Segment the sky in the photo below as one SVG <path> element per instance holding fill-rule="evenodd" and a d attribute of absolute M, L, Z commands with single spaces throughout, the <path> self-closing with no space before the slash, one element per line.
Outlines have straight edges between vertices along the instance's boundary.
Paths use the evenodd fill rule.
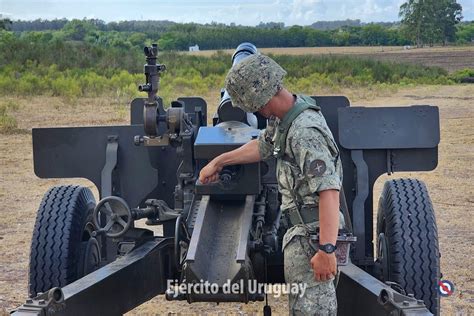
<path fill-rule="evenodd" d="M 256 25 L 261 22 L 283 22 L 287 25 L 308 25 L 318 21 L 326 21 L 352 19 L 359 19 L 363 22 L 389 22 L 398 21 L 399 7 L 405 0 L 271 0 L 267 1 L 255 0 L 205 0 L 201 1 L 185 0 L 80 0 L 0 0 L 0 14 L 14 20 L 20 19 L 24 20 L 65 18 L 69 19 L 78 18 L 97 18 L 107 22 L 126 20 L 166 20 L 178 22 L 186 22 L 207 23 L 216 22 L 229 24 L 234 23 L 244 25 Z M 464 20 L 474 20 L 474 0 L 457 0 L 463 7 Z"/>

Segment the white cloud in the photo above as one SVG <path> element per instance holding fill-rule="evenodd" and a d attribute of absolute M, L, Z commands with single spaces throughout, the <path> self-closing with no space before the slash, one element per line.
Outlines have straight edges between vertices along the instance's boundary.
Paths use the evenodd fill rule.
<path fill-rule="evenodd" d="M 163 0 L 154 2 L 149 10 L 150 1 L 144 0 L 0 0 L 0 12 L 10 12 L 13 19 L 34 19 L 39 18 L 48 19 L 66 17 L 82 18 L 91 16 L 108 21 L 143 18 L 141 19 L 155 19 L 188 22 L 208 23 L 212 21 L 227 23 L 233 22 L 246 25 L 255 25 L 261 22 L 283 22 L 287 25 L 308 25 L 321 20 L 328 21 L 332 20 L 359 19 L 365 22 L 382 21 L 398 21 L 398 10 L 404 0 L 262 0 Z M 474 20 L 474 2 L 470 0 L 457 0 L 464 8 L 465 20 Z"/>

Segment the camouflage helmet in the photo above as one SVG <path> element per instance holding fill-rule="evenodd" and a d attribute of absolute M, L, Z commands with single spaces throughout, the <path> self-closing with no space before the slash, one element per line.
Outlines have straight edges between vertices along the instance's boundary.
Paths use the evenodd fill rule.
<path fill-rule="evenodd" d="M 283 79 L 287 72 L 271 58 L 267 56 L 259 54 L 255 54 L 248 57 L 232 67 L 227 76 L 225 82 L 225 87 L 231 98 L 233 106 L 238 107 L 247 112 L 256 112 L 263 108 L 268 102 L 281 88 Z"/>

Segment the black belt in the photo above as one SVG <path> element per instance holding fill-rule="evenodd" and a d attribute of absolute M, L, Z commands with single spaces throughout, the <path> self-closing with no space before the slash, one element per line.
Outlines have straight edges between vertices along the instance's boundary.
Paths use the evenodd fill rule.
<path fill-rule="evenodd" d="M 292 225 L 305 224 L 314 222 L 319 220 L 318 208 L 314 206 L 303 206 L 300 208 L 292 208 L 288 210 L 288 216 L 290 221 Z"/>

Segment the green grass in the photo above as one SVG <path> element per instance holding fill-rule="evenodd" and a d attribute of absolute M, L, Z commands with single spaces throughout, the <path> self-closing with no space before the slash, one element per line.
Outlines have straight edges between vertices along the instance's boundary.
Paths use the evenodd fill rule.
<path fill-rule="evenodd" d="M 17 129 L 17 122 L 15 118 L 10 113 L 10 112 L 18 110 L 18 105 L 12 101 L 8 101 L 7 103 L 1 104 L 0 105 L 0 133 L 6 134 L 15 132 Z"/>
<path fill-rule="evenodd" d="M 460 70 L 450 75 L 450 79 L 454 81 L 455 82 L 462 82 L 463 79 L 472 78 L 474 77 L 474 69 L 462 69 L 464 70 Z"/>
<path fill-rule="evenodd" d="M 377 61 L 346 56 L 313 56 L 309 55 L 297 56 L 280 55 L 272 57 L 288 71 L 287 82 L 297 88 L 312 86 L 332 86 L 337 85 L 347 87 L 369 86 L 377 84 L 449 84 L 454 82 L 445 70 L 437 67 L 432 67 Z M 56 65 L 39 65 L 28 61 L 25 66 L 6 66 L 0 73 L 0 93 L 6 95 L 26 95 L 46 94 L 56 96 L 74 97 L 103 95 L 105 93 L 115 94 L 119 91 L 131 95 L 137 94 L 135 86 L 144 81 L 141 67 L 134 73 L 115 68 L 71 68 L 62 70 Z M 162 90 L 172 89 L 189 90 L 200 93 L 209 89 L 214 89 L 222 86 L 227 72 L 230 67 L 230 56 L 222 53 L 217 53 L 211 57 L 195 56 L 172 53 L 163 53 L 160 60 L 167 65 L 167 70 L 162 76 Z"/>
<path fill-rule="evenodd" d="M 462 73 L 451 75 L 441 68 L 364 59 L 350 56 L 327 56 L 305 55 L 298 56 L 278 55 L 273 58 L 289 72 L 285 79 L 285 86 L 294 92 L 313 94 L 321 89 L 337 91 L 343 88 L 395 89 L 399 87 L 418 85 L 454 84 L 460 81 L 459 77 L 473 70 L 467 70 Z M 136 72 L 131 72 L 102 63 L 93 68 L 64 68 L 64 66 L 54 64 L 46 65 L 30 61 L 20 65 L 8 65 L 0 71 L 0 95 L 16 96 L 37 95 L 59 96 L 64 98 L 70 103 L 74 103 L 78 97 L 108 96 L 114 99 L 127 101 L 139 96 L 146 96 L 137 90 L 138 84 L 144 83 L 143 66 L 137 67 Z M 170 52 L 166 52 L 160 55 L 159 61 L 168 67 L 161 77 L 159 95 L 168 103 L 174 95 L 206 95 L 211 91 L 219 91 L 224 84 L 224 80 L 230 66 L 230 56 L 222 52 L 218 52 L 210 57 L 188 55 Z M 13 126 L 13 120 L 5 119 L 4 125 Z"/>

